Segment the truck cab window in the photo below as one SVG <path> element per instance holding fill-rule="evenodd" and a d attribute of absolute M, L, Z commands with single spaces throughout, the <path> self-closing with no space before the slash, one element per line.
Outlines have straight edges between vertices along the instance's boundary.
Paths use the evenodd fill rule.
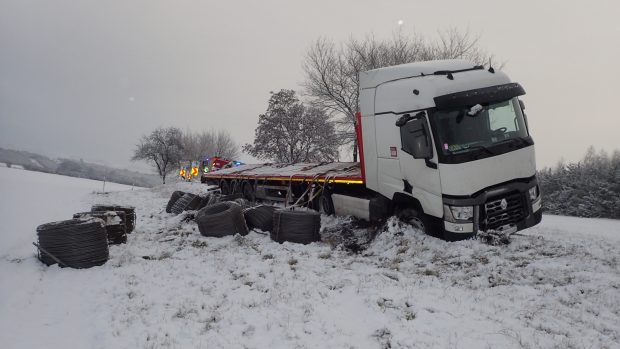
<path fill-rule="evenodd" d="M 517 119 L 513 103 L 510 103 L 510 101 L 505 101 L 507 102 L 497 104 L 496 108 L 489 108 L 488 111 L 489 117 L 490 129 L 495 131 L 503 128 L 507 128 L 505 132 L 517 132 L 520 128 L 517 122 Z"/>
<path fill-rule="evenodd" d="M 440 153 L 446 157 L 469 153 L 471 157 L 459 157 L 462 161 L 473 160 L 479 157 L 478 155 L 487 156 L 496 155 L 517 149 L 532 144 L 527 131 L 522 113 L 516 97 L 508 100 L 500 102 L 467 106 L 444 110 L 436 110 L 433 115 L 434 127 L 437 134 Z"/>

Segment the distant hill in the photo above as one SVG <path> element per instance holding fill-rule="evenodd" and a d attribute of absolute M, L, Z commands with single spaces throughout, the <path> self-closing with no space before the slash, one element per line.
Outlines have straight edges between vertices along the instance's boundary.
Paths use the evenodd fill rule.
<path fill-rule="evenodd" d="M 0 163 L 4 163 L 10 166 L 18 165 L 28 170 L 59 174 L 68 176 L 98 180 L 106 180 L 112 182 L 143 187 L 152 187 L 160 183 L 159 177 L 153 174 L 148 174 L 96 164 L 85 162 L 81 160 L 61 159 L 51 159 L 45 156 L 39 154 L 23 151 L 0 148 Z"/>
<path fill-rule="evenodd" d="M 58 166 L 58 162 L 41 155 L 24 151 L 19 151 L 1 148 L 0 149 L 0 162 L 5 163 L 9 166 L 14 165 L 19 165 L 28 170 L 38 171 L 50 173 L 55 173 Z"/>

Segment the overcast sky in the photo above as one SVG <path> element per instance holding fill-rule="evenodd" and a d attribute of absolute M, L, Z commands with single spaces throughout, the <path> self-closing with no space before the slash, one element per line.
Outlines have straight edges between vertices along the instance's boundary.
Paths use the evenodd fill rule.
<path fill-rule="evenodd" d="M 301 63 L 304 53 L 312 41 L 321 36 L 339 40 L 373 33 L 380 38 L 388 37 L 400 27 L 406 33 L 416 32 L 433 39 L 437 31 L 452 26 L 481 35 L 480 46 L 507 64 L 504 70 L 528 92 L 524 97 L 531 130 L 537 145 L 538 166 L 554 165 L 560 158 L 570 161 L 579 159 L 590 144 L 608 151 L 620 148 L 620 118 L 618 98 L 620 94 L 620 7 L 617 1 L 596 0 L 588 1 L 444 1 L 177 1 L 128 0 L 116 1 L 0 0 L 0 146 L 41 152 L 55 157 L 67 156 L 127 167 L 137 138 L 159 126 L 175 126 L 190 130 L 228 129 L 240 144 L 251 142 L 259 113 L 266 109 L 269 92 L 285 88 L 300 90 L 303 74 Z"/>

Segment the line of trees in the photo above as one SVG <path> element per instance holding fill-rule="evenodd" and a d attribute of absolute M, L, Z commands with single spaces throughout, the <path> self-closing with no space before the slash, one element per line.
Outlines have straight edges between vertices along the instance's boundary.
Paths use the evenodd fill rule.
<path fill-rule="evenodd" d="M 539 171 L 538 175 L 543 201 L 543 207 L 546 213 L 571 216 L 609 218 L 620 219 L 620 151 L 616 150 L 610 155 L 603 151 L 598 152 L 591 146 L 582 160 L 576 163 L 566 164 L 562 161 L 554 168 L 546 168 Z"/>
<path fill-rule="evenodd" d="M 165 184 L 167 175 L 173 171 L 178 169 L 182 161 L 196 161 L 200 160 L 205 156 L 218 156 L 230 159 L 235 159 L 240 155 L 239 147 L 228 131 L 210 131 L 194 132 L 188 131 L 184 133 L 179 128 L 173 127 L 165 128 L 161 127 L 154 130 L 149 134 L 143 135 L 136 147 L 132 160 L 137 161 L 142 160 L 152 165 L 161 179 L 163 184 Z"/>

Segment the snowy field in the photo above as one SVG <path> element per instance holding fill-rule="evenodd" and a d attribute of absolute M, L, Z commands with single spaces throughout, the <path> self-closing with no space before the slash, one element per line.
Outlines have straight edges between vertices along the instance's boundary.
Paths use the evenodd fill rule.
<path fill-rule="evenodd" d="M 310 245 L 278 244 L 256 231 L 245 237 L 205 238 L 200 235 L 195 224 L 163 212 L 165 204 L 174 189 L 199 191 L 205 186 L 185 183 L 132 191 L 127 186 L 109 186 L 114 192 L 104 196 L 93 192 L 101 190 L 99 182 L 4 168 L 0 168 L 0 348 L 437 348 L 620 348 L 620 221 L 544 216 L 542 224 L 513 237 L 510 245 L 490 246 L 476 240 L 449 243 L 428 237 L 392 219 L 367 249 L 356 254 L 326 241 Z M 69 218 L 72 213 L 88 209 L 92 203 L 114 203 L 136 206 L 137 226 L 125 245 L 111 247 L 111 260 L 103 266 L 81 271 L 43 266 L 34 255 L 35 227 L 44 222 Z M 344 220 L 323 217 L 324 227 L 341 226 Z"/>

